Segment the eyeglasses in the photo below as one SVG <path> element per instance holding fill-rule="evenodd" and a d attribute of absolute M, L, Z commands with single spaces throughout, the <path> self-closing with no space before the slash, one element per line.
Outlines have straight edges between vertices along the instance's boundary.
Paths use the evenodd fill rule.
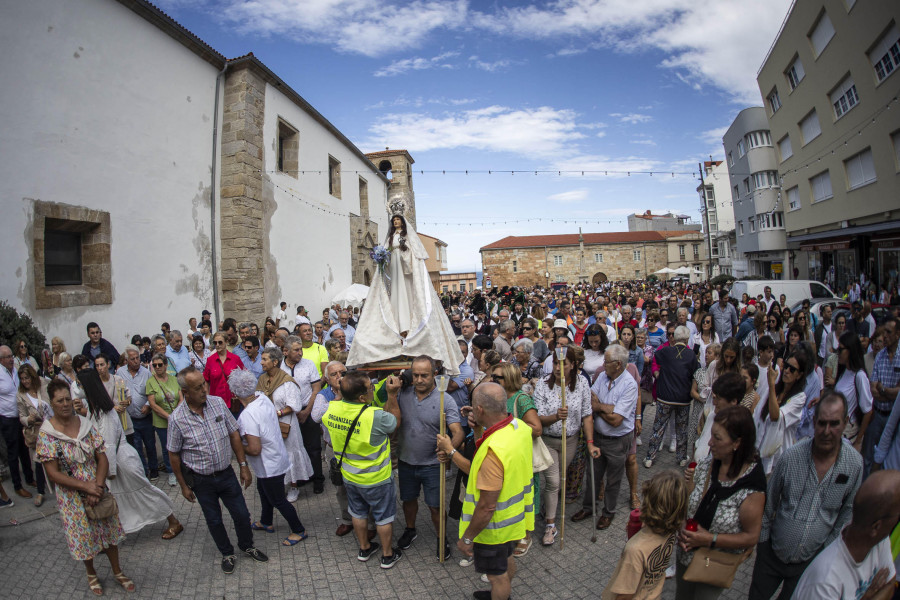
<path fill-rule="evenodd" d="M 225 345 L 225 342 L 220 340 L 215 340 L 217 341 L 213 341 L 213 345 Z"/>
<path fill-rule="evenodd" d="M 530 326 L 523 326 L 523 331 L 527 331 L 535 329 L 534 328 Z"/>
<path fill-rule="evenodd" d="M 799 372 L 799 368 L 794 366 L 789 363 L 785 363 L 785 371 L 788 372 Z"/>
<path fill-rule="evenodd" d="M 502 375 L 498 375 L 492 374 L 491 376 L 491 380 L 496 383 L 502 383 L 504 379 Z"/>
<path fill-rule="evenodd" d="M 253 349 L 254 346 L 251 344 L 248 344 L 244 345 L 244 347 L 245 350 L 249 350 Z"/>
<path fill-rule="evenodd" d="M 152 366 L 156 368 L 164 367 L 166 365 L 163 363 L 153 363 Z"/>

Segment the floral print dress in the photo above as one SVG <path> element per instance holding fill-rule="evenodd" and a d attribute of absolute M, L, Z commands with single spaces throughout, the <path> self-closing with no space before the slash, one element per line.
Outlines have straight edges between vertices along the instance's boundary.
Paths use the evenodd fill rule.
<path fill-rule="evenodd" d="M 109 547 L 120 543 L 126 538 L 117 514 L 107 519 L 94 521 L 87 518 L 81 497 L 78 492 L 62 485 L 56 485 L 56 492 L 58 508 L 67 540 L 70 552 L 75 560 L 87 560 L 92 559 Z M 96 479 L 97 465 L 93 451 L 82 464 L 75 461 L 76 451 L 74 443 L 61 441 L 41 429 L 38 433 L 36 449 L 37 459 L 41 462 L 57 460 L 57 452 L 61 451 L 66 465 L 59 464 L 60 472 L 65 474 L 67 466 L 73 477 L 83 482 Z M 97 429 L 93 428 L 82 440 L 83 446 L 88 447 L 95 452 L 105 452 L 105 444 Z"/>

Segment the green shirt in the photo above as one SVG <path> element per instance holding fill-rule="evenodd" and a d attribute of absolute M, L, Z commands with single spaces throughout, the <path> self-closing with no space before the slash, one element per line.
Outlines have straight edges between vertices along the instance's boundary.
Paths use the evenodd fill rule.
<path fill-rule="evenodd" d="M 145 392 L 147 396 L 155 394 L 155 403 L 170 415 L 179 404 L 179 395 L 180 389 L 177 380 L 175 376 L 169 375 L 165 383 L 154 376 L 150 377 L 147 382 Z M 168 422 L 153 411 L 153 427 L 164 429 L 168 427 Z"/>
<path fill-rule="evenodd" d="M 303 358 L 310 360 L 314 363 L 320 378 L 323 374 L 321 365 L 323 363 L 327 364 L 329 361 L 328 353 L 324 346 L 313 342 L 310 347 L 303 347 Z"/>
<path fill-rule="evenodd" d="M 520 391 L 507 399 L 507 410 L 508 414 L 517 414 L 520 420 L 528 410 L 534 409 L 536 410 L 535 402 L 531 396 Z"/>

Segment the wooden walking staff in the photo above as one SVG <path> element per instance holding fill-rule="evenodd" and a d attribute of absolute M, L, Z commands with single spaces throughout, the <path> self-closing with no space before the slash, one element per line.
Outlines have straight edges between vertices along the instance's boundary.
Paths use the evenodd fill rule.
<path fill-rule="evenodd" d="M 439 541 L 439 560 L 442 564 L 446 560 L 445 553 L 446 523 L 445 524 L 446 482 L 445 478 L 446 470 L 446 464 L 440 461 L 440 480 L 439 484 L 440 494 L 440 506 L 439 529 L 438 533 Z M 440 435 L 446 435 L 446 423 L 444 405 L 444 398 L 451 378 L 448 375 L 442 374 L 435 377 L 436 385 L 440 393 Z"/>
<path fill-rule="evenodd" d="M 125 394 L 125 390 L 124 386 L 120 386 L 116 384 L 117 399 L 120 406 L 125 406 L 126 399 Z M 127 430 L 127 416 L 125 411 L 119 414 L 123 430 Z"/>
<path fill-rule="evenodd" d="M 560 542 L 559 546 L 562 551 L 564 545 L 564 537 L 566 517 L 566 481 L 567 463 L 566 456 L 567 434 L 567 418 L 562 421 L 562 442 L 560 451 L 561 465 L 561 507 L 560 530 Z M 558 346 L 555 350 L 556 356 L 560 366 L 561 380 L 560 378 L 562 408 L 566 408 L 565 360 L 567 352 L 567 346 Z"/>

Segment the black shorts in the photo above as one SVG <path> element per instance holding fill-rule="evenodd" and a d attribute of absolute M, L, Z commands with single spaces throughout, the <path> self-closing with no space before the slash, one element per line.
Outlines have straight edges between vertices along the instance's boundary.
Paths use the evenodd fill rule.
<path fill-rule="evenodd" d="M 478 543 L 474 543 L 473 549 L 474 553 L 474 565 L 477 572 L 484 573 L 488 575 L 501 575 L 507 572 L 508 568 L 508 557 L 512 555 L 516 545 L 516 541 L 503 544 L 495 545 L 487 545 Z"/>

